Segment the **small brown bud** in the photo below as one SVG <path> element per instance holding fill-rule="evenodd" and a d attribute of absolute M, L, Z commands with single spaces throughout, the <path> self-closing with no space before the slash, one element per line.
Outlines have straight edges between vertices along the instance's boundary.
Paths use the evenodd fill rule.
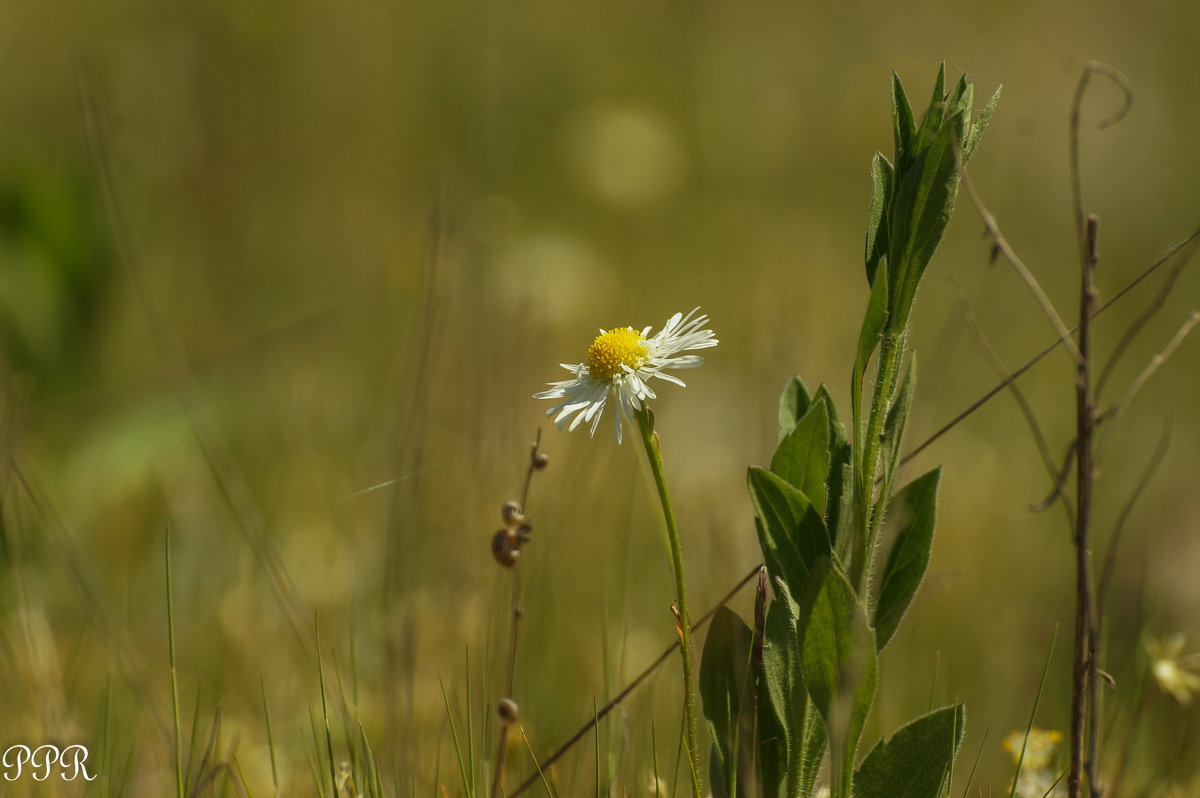
<path fill-rule="evenodd" d="M 532 467 L 536 470 L 541 470 L 547 467 L 549 463 L 549 457 L 547 454 L 539 452 L 534 455 L 532 459 Z"/>
<path fill-rule="evenodd" d="M 507 526 L 514 527 L 519 525 L 523 519 L 523 515 L 521 510 L 521 506 L 515 501 L 508 501 L 502 506 L 501 513 L 502 519 Z"/>
<path fill-rule="evenodd" d="M 519 710 L 516 702 L 509 698 L 503 698 L 498 704 L 497 709 L 499 716 L 505 724 L 509 724 L 516 723 L 519 719 Z"/>
<path fill-rule="evenodd" d="M 497 562 L 502 566 L 508 568 L 514 568 L 520 555 L 519 549 L 514 538 L 514 531 L 509 529 L 500 529 L 494 535 L 492 541 L 492 553 Z"/>

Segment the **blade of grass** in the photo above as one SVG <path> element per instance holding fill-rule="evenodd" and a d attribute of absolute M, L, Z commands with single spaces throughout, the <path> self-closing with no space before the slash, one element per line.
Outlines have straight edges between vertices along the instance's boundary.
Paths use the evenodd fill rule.
<path fill-rule="evenodd" d="M 280 794 L 275 747 L 269 709 L 265 687 L 265 679 L 260 679 L 260 684 L 262 693 L 263 707 L 272 777 L 272 782 L 274 790 L 275 798 L 280 798 Z"/>
<path fill-rule="evenodd" d="M 596 798 L 600 798 L 600 741 L 599 718 L 597 699 L 594 693 L 593 698 L 594 728 L 595 760 L 595 794 Z"/>
<path fill-rule="evenodd" d="M 202 700 L 202 690 L 203 684 L 201 681 L 198 685 L 194 705 L 187 755 L 183 769 L 186 792 L 191 792 L 189 785 L 194 786 L 192 779 L 192 766 L 196 756 L 195 747 L 200 736 L 200 711 Z"/>
<path fill-rule="evenodd" d="M 324 732 L 328 761 L 328 765 L 334 798 L 338 798 L 337 778 L 332 739 L 329 723 L 328 714 L 326 689 L 319 633 L 319 625 L 314 624 L 315 638 L 323 721 Z"/>
<path fill-rule="evenodd" d="M 544 788 L 551 798 L 557 798 L 557 791 L 553 789 L 546 777 L 536 757 L 523 727 L 522 726 L 521 731 L 522 738 Z"/>
<path fill-rule="evenodd" d="M 467 794 L 468 798 L 473 798 L 474 794 L 473 784 L 468 776 L 468 772 L 450 705 L 443 681 L 439 675 L 439 682 L 449 725 L 463 783 L 463 787 Z"/>
<path fill-rule="evenodd" d="M 169 654 L 169 664 L 171 684 L 173 724 L 174 732 L 174 772 L 177 798 L 185 798 L 182 762 L 182 738 L 180 718 L 176 657 L 173 604 L 172 594 L 173 590 L 170 554 L 170 532 L 168 526 L 164 532 L 165 572 Z"/>
<path fill-rule="evenodd" d="M 1026 729 L 1013 778 L 1013 783 L 1009 793 L 1009 798 L 1014 798 L 1017 785 L 1029 737 L 1034 724 L 1037 712 L 1047 679 L 1059 628 L 1057 623 L 1054 632 L 1046 659 L 1041 679 Z"/>
<path fill-rule="evenodd" d="M 469 645 L 465 651 L 466 691 L 466 728 L 467 750 L 467 767 L 464 776 L 464 786 L 470 796 L 475 795 L 475 785 L 476 765 L 474 751 L 473 713 L 471 703 L 472 692 L 471 687 L 471 677 Z M 466 780 L 469 776 L 469 787 L 466 787 Z M 457 747 L 457 738 L 455 742 Z"/>
<path fill-rule="evenodd" d="M 963 798 L 967 798 L 980 761 L 989 732 L 986 728 L 970 772 L 968 776 L 968 781 L 963 794 Z"/>
<path fill-rule="evenodd" d="M 360 719 L 358 726 L 361 740 L 369 767 L 367 774 L 369 796 L 373 798 L 383 798 L 383 788 L 377 760 L 370 743 L 364 727 Z M 434 782 L 436 786 L 440 781 L 440 747 Z"/>
<path fill-rule="evenodd" d="M 235 752 L 232 756 L 233 766 L 239 781 L 235 784 L 240 787 L 241 794 L 247 798 L 252 794 L 248 782 Z"/>
<path fill-rule="evenodd" d="M 323 768 L 319 762 L 314 760 L 314 753 L 306 751 L 306 758 L 309 764 L 312 777 L 315 785 L 317 786 L 318 796 L 325 796 L 324 782 L 320 774 Z M 314 737 L 314 744 L 316 741 L 316 735 L 315 718 L 311 714 L 311 707 L 310 710 L 310 720 Z M 319 748 L 315 755 L 318 761 L 319 759 Z"/>
<path fill-rule="evenodd" d="M 654 720 L 652 715 L 651 720 L 651 736 L 652 758 L 652 777 L 654 781 L 654 798 L 664 798 L 660 793 L 659 785 L 660 783 L 658 775 L 658 762 L 656 740 L 656 734 Z"/>
<path fill-rule="evenodd" d="M 1064 769 L 1041 797 L 1042 798 L 1050 798 L 1054 793 L 1057 786 L 1067 775 L 1069 771 L 1065 770 Z"/>
<path fill-rule="evenodd" d="M 101 798 L 108 798 L 109 777 L 113 772 L 112 764 L 114 760 L 111 748 L 111 707 L 112 697 L 111 682 L 106 678 L 105 696 L 101 722 L 101 748 L 105 765 L 105 777 L 101 782 Z"/>

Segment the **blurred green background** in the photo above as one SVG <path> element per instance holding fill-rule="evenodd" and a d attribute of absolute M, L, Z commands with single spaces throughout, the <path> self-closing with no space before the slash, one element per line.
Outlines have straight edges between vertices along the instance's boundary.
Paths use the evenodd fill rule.
<path fill-rule="evenodd" d="M 491 756 L 490 719 L 504 653 L 509 580 L 488 554 L 501 502 L 517 497 L 536 429 L 552 466 L 535 477 L 528 507 L 536 538 L 524 553 L 525 611 L 516 695 L 533 750 L 543 756 L 672 641 L 670 569 L 653 494 L 635 446 L 617 446 L 605 421 L 596 437 L 555 432 L 530 395 L 581 358 L 598 327 L 661 325 L 671 313 L 702 305 L 721 341 L 682 391 L 667 386 L 655 408 L 680 522 L 695 612 L 708 608 L 759 561 L 744 468 L 770 458 L 778 393 L 792 374 L 827 384 L 847 417 L 852 349 L 867 296 L 862 255 L 871 153 L 891 154 L 888 76 L 894 69 L 922 108 L 939 62 L 975 81 L 977 106 L 1001 83 L 1004 96 L 970 171 L 980 194 L 1066 318 L 1076 316 L 1077 286 L 1066 131 L 1072 93 L 1089 58 L 1116 65 L 1136 91 L 1131 117 L 1103 133 L 1092 127 L 1120 104 L 1117 89 L 1098 79 L 1083 105 L 1085 207 L 1101 215 L 1101 300 L 1131 280 L 1198 222 L 1198 6 L 1187 2 L 935 3 L 666 2 L 218 3 L 12 1 L 0 5 L 0 373 L 4 377 L 1 741 L 82 740 L 125 772 L 128 795 L 166 794 L 172 781 L 163 540 L 169 526 L 184 734 L 199 703 L 201 738 L 220 703 L 219 762 L 237 759 L 256 794 L 272 794 L 262 692 L 269 702 L 283 795 L 312 795 L 310 713 L 321 707 L 313 628 L 319 623 L 327 670 L 405 794 L 459 786 L 439 678 L 461 724 L 471 703 L 477 756 Z M 927 583 L 886 656 L 869 742 L 936 702 L 965 700 L 970 715 L 964 761 L 983 748 L 979 781 L 1006 790 L 1011 767 L 999 741 L 1027 721 L 1055 625 L 1062 625 L 1039 725 L 1065 729 L 1073 598 L 1071 548 L 1060 509 L 1031 514 L 1050 486 L 1015 404 L 1002 394 L 922 454 L 907 475 L 944 465 L 939 532 Z M 1137 397 L 1106 442 L 1097 505 L 1098 556 L 1170 413 L 1174 440 L 1158 475 L 1130 517 L 1109 603 L 1112 709 L 1138 701 L 1141 634 L 1180 631 L 1200 645 L 1197 469 L 1200 344 L 1189 339 Z M 982 225 L 964 196 L 919 297 L 911 339 L 921 365 L 910 448 L 992 386 L 996 378 L 966 333 L 952 285 L 962 285 L 987 336 L 1011 369 L 1051 340 L 1054 332 L 1008 265 L 990 260 Z M 620 792 L 642 795 L 653 748 L 671 763 L 680 706 L 674 666 L 633 695 L 601 737 Z M 1021 380 L 1058 457 L 1074 428 L 1072 366 L 1059 351 Z M 1106 398 L 1113 401 L 1198 303 L 1200 276 L 1189 270 L 1115 372 Z M 1142 778 L 1196 735 L 1197 715 L 1161 698 L 1141 728 L 1134 769 Z M 1159 290 L 1156 276 L 1102 316 L 1095 335 L 1103 353 Z M 592 793 L 591 742 L 556 769 L 565 794 Z M 133 272 L 122 262 L 97 176 L 103 149 Z"/>

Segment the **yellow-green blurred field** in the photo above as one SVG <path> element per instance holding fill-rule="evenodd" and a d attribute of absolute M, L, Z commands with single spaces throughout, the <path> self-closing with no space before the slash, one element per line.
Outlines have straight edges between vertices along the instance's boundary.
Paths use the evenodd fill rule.
<path fill-rule="evenodd" d="M 1002 83 L 1002 101 L 969 173 L 1006 235 L 1068 319 L 1079 302 L 1066 135 L 1072 92 L 1090 58 L 1119 67 L 1136 91 L 1131 116 L 1103 132 L 1093 128 L 1121 102 L 1113 86 L 1097 79 L 1083 107 L 1082 168 L 1086 209 L 1101 215 L 1101 300 L 1131 281 L 1200 220 L 1199 7 L 1187 2 L 960 4 L 633 2 L 70 3 L 10 0 L 0 6 L 0 373 L 4 398 L 0 586 L 0 745 L 83 742 L 106 776 L 90 785 L 4 784 L 14 794 L 165 795 L 175 793 L 163 541 L 170 534 L 178 688 L 194 781 L 218 715 L 207 793 L 254 796 L 278 795 L 314 796 L 321 706 L 318 630 L 337 761 L 349 756 L 341 731 L 361 721 L 392 794 L 463 794 L 440 681 L 462 738 L 470 705 L 477 779 L 489 781 L 511 585 L 488 551 L 502 501 L 518 498 L 536 430 L 552 464 L 534 477 L 527 508 L 536 536 L 522 556 L 525 607 L 515 695 L 532 750 L 543 757 L 673 641 L 672 584 L 655 495 L 637 447 L 614 442 L 608 417 L 596 434 L 556 432 L 532 394 L 581 358 L 597 327 L 656 325 L 699 304 L 721 340 L 683 390 L 665 388 L 654 408 L 683 538 L 694 615 L 709 608 L 760 560 L 744 470 L 771 457 L 779 392 L 791 375 L 827 385 L 848 417 L 850 367 L 867 294 L 862 254 L 872 152 L 892 153 L 888 77 L 894 69 L 922 107 L 939 62 L 977 82 L 977 106 Z M 1002 393 L 915 459 L 910 476 L 943 465 L 939 528 L 927 581 L 886 656 L 866 744 L 937 702 L 965 701 L 969 719 L 954 795 L 979 750 L 982 794 L 1006 795 L 1013 766 L 1000 741 L 1028 721 L 1052 635 L 1060 633 L 1037 725 L 1065 731 L 1073 600 L 1072 548 L 1060 509 L 1030 513 L 1051 487 L 1013 399 Z M 1143 638 L 1181 632 L 1200 650 L 1199 340 L 1187 339 L 1130 405 L 1105 442 L 1096 512 L 1097 559 L 1170 414 L 1174 432 L 1166 458 L 1129 518 L 1108 601 L 1106 728 L 1116 742 L 1145 689 Z M 1014 369 L 1055 334 L 960 194 L 957 212 L 912 314 L 921 377 L 907 437 L 910 449 L 997 382 L 967 331 L 954 294 L 960 284 L 993 348 Z M 554 769 L 562 795 L 594 795 L 597 749 L 613 795 L 644 795 L 652 760 L 674 763 L 679 719 L 678 667 L 673 661 Z M 1137 732 L 1126 783 L 1200 796 L 1197 710 L 1155 693 Z M 1057 351 L 1020 381 L 1058 458 L 1074 433 L 1072 361 Z M 1191 267 L 1115 370 L 1105 394 L 1113 402 L 1200 302 L 1200 267 Z M 1103 355 L 1160 290 L 1161 271 L 1100 317 L 1095 334 Z M 110 176 L 116 208 L 106 208 L 102 174 Z M 748 615 L 748 590 L 732 606 Z"/>

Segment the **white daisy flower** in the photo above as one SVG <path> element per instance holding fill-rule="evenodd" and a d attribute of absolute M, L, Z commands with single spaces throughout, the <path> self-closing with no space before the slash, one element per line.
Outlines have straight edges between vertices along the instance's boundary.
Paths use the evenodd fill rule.
<path fill-rule="evenodd" d="M 620 327 L 600 332 L 588 349 L 585 363 L 560 365 L 574 375 L 572 379 L 549 383 L 551 389 L 534 394 L 537 399 L 562 399 L 545 414 L 554 416 L 559 430 L 568 424 L 571 431 L 584 422 L 590 422 L 590 434 L 594 435 L 610 394 L 614 394 L 618 407 L 615 420 L 617 442 L 622 440 L 621 414 L 632 421 L 634 412 L 641 410 L 645 400 L 657 398 L 648 380 L 655 377 L 683 386 L 684 382 L 665 370 L 694 368 L 704 364 L 700 355 L 683 355 L 679 353 L 717 346 L 718 342 L 711 330 L 701 329 L 709 322 L 706 315 L 695 316 L 699 307 L 685 315 L 675 313 L 657 334 L 649 337 L 650 326 L 639 332 L 630 327 Z"/>

